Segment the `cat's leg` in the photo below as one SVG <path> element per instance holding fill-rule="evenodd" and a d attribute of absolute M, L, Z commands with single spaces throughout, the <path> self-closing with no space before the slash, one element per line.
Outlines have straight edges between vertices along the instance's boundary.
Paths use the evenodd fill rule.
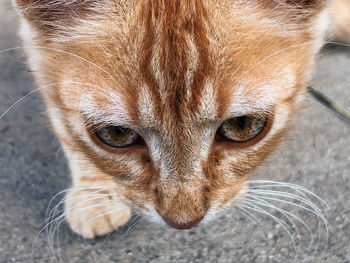
<path fill-rule="evenodd" d="M 131 216 L 130 208 L 124 203 L 118 195 L 112 178 L 104 174 L 91 164 L 81 153 L 72 151 L 65 149 L 66 154 L 70 165 L 73 183 L 73 188 L 66 194 L 65 209 L 65 215 L 66 219 L 73 231 L 81 235 L 85 238 L 92 238 L 110 233 L 117 228 L 127 223 Z"/>
<path fill-rule="evenodd" d="M 331 26 L 329 32 L 329 38 L 338 41 L 349 43 L 350 43 L 350 1 L 348 0 L 334 0 L 331 5 L 330 9 L 331 15 Z"/>

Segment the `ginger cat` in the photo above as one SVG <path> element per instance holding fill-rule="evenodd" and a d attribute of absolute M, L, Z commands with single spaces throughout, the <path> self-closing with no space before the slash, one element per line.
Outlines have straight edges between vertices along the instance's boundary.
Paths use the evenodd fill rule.
<path fill-rule="evenodd" d="M 72 229 L 87 239 L 106 234 L 129 221 L 132 209 L 140 211 L 159 223 L 164 222 L 178 229 L 188 229 L 202 221 L 207 221 L 224 206 L 232 204 L 244 193 L 248 176 L 274 148 L 282 136 L 303 92 L 309 80 L 315 57 L 329 32 L 343 41 L 350 41 L 350 2 L 346 0 L 327 1 L 323 0 L 85 0 L 16 0 L 15 4 L 21 14 L 21 33 L 29 60 L 45 100 L 54 129 L 62 144 L 71 169 L 73 188 L 68 191 L 65 201 L 65 215 Z"/>

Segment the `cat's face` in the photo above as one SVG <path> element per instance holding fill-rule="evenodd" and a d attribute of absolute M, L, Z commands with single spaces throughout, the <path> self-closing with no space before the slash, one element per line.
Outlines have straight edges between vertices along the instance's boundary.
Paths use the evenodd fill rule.
<path fill-rule="evenodd" d="M 22 33 L 31 65 L 39 84 L 46 87 L 42 89 L 56 132 L 75 155 L 68 158 L 81 158 L 81 169 L 89 178 L 91 171 L 109 175 L 125 198 L 146 213 L 163 219 L 173 225 L 196 223 L 208 214 L 212 214 L 242 193 L 248 175 L 272 150 L 281 136 L 296 105 L 298 97 L 307 83 L 314 57 L 321 45 L 327 14 L 323 11 L 324 1 L 251 1 L 246 0 L 188 1 L 158 0 L 128 1 L 37 1 L 18 1 L 23 13 Z"/>

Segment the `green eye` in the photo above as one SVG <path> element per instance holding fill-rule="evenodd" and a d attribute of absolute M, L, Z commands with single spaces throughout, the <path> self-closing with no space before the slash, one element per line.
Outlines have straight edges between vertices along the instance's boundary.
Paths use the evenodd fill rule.
<path fill-rule="evenodd" d="M 246 115 L 230 119 L 223 123 L 221 127 L 219 128 L 218 133 L 222 138 L 228 141 L 239 142 L 244 142 L 249 141 L 253 139 L 259 135 L 264 129 L 266 125 L 267 121 L 267 117 L 264 117 L 256 115 Z"/>
<path fill-rule="evenodd" d="M 134 144 L 138 141 L 139 137 L 139 135 L 134 131 L 130 129 L 119 126 L 108 126 L 95 131 L 96 136 L 100 139 L 100 141 L 109 146 L 117 148 L 123 148 L 128 147 Z"/>

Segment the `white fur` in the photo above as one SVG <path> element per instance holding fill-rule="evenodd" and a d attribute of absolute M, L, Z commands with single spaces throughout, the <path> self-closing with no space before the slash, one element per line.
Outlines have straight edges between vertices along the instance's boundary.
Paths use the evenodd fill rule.
<path fill-rule="evenodd" d="M 187 45 L 186 54 L 188 67 L 185 76 L 185 81 L 186 91 L 185 98 L 188 102 L 192 96 L 192 92 L 191 88 L 193 83 L 194 76 L 198 65 L 198 59 L 199 55 L 198 50 L 192 36 L 188 36 L 187 39 Z"/>
<path fill-rule="evenodd" d="M 267 85 L 259 88 L 259 90 L 255 94 L 251 93 L 249 96 L 246 92 L 247 87 L 241 86 L 234 89 L 234 94 L 232 95 L 232 99 L 230 105 L 227 110 L 225 116 L 227 118 L 231 118 L 249 114 L 269 112 L 276 102 L 277 97 L 279 88 L 273 86 Z M 264 94 L 263 96 L 260 94 Z"/>
<path fill-rule="evenodd" d="M 196 114 L 197 120 L 199 121 L 216 120 L 217 116 L 217 108 L 218 106 L 215 88 L 214 89 L 214 84 L 211 82 L 207 83 L 206 83 L 202 92 L 200 101 L 200 106 L 198 114 Z"/>
<path fill-rule="evenodd" d="M 127 110 L 127 108 L 121 96 L 118 95 L 114 92 L 110 92 L 108 96 L 109 100 L 109 104 L 101 106 L 96 103 L 93 95 L 95 91 L 91 91 L 91 92 L 85 95 L 81 98 L 81 101 L 78 109 L 81 114 L 93 121 L 97 123 L 106 123 L 117 126 L 129 126 L 133 124 L 133 122 Z"/>
<path fill-rule="evenodd" d="M 27 54 L 29 54 L 28 58 L 28 62 L 32 71 L 35 71 L 40 72 L 40 68 L 41 60 L 42 55 L 36 47 L 36 45 L 33 40 L 35 38 L 39 35 L 38 34 L 30 25 L 24 18 L 20 18 L 20 22 L 19 35 L 21 36 L 24 43 L 24 47 L 27 52 Z"/>
<path fill-rule="evenodd" d="M 146 205 L 146 207 L 143 211 L 142 209 L 143 214 L 145 214 L 147 216 L 150 221 L 160 225 L 166 225 L 164 221 L 161 217 L 154 209 L 151 205 Z"/>
<path fill-rule="evenodd" d="M 166 78 L 164 73 L 160 66 L 159 61 L 160 60 L 159 56 L 155 53 L 153 54 L 152 55 L 151 65 L 152 67 L 152 72 L 154 77 L 157 82 L 161 99 L 163 106 L 165 103 L 165 99 L 167 95 L 166 90 Z"/>
<path fill-rule="evenodd" d="M 150 93 L 150 90 L 144 85 L 139 88 L 138 103 L 137 102 L 138 107 L 138 111 L 140 116 L 140 121 L 141 121 L 144 128 L 148 127 L 149 128 L 153 128 L 153 126 L 160 126 L 160 120 L 158 120 L 157 115 L 155 111 L 155 107 L 154 102 Z"/>

